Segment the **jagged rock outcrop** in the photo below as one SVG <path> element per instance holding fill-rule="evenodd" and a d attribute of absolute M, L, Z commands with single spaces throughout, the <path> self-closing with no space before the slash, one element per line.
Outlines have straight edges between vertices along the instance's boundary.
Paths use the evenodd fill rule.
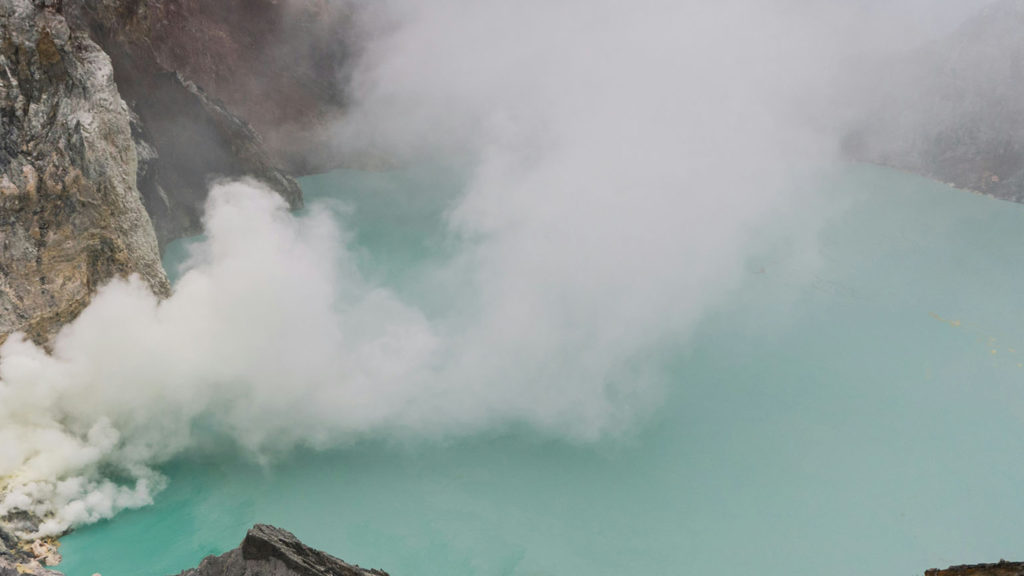
<path fill-rule="evenodd" d="M 373 569 L 364 569 L 347 563 L 330 555 L 306 546 L 291 533 L 273 526 L 258 524 L 249 531 L 239 547 L 223 555 L 206 557 L 197 568 L 182 572 L 179 576 L 388 576 L 386 572 Z"/>
<path fill-rule="evenodd" d="M 128 107 L 119 95 L 109 57 L 84 33 L 72 30 L 60 11 L 60 0 L 0 0 L 0 265 L 0 340 L 13 331 L 24 331 L 39 343 L 47 342 L 60 326 L 74 318 L 88 303 L 96 288 L 114 276 L 140 275 L 157 294 L 168 294 L 169 286 L 160 261 L 156 236 L 136 185 L 137 156 L 129 121 Z"/>
<path fill-rule="evenodd" d="M 858 107 L 871 103 L 854 121 L 844 144 L 845 151 L 856 159 L 912 171 L 960 187 L 1024 203 L 1024 33 L 1024 0 L 1003 0 L 989 6 L 949 36 L 902 57 L 864 65 L 869 72 L 857 76 L 856 85 L 848 87 L 847 101 Z"/>
<path fill-rule="evenodd" d="M 140 156 L 138 184 L 161 245 L 178 238 L 201 232 L 202 213 L 211 182 L 217 178 L 256 177 L 284 197 L 294 209 L 302 204 L 301 191 L 294 180 L 277 168 L 266 151 L 262 138 L 248 123 L 181 72 L 165 65 L 151 36 L 169 3 L 134 0 L 69 1 L 64 5 L 72 23 L 86 29 L 111 57 L 118 87 L 134 114 L 133 131 Z M 189 39 L 181 38 L 177 50 L 187 53 Z M 245 37 L 247 30 L 231 30 L 231 37 Z M 238 14 L 241 20 L 248 10 L 240 9 Z"/>
<path fill-rule="evenodd" d="M 218 178 L 255 177 L 280 193 L 294 208 L 302 204 L 298 183 L 277 167 L 258 132 L 221 100 L 204 91 L 203 84 L 212 86 L 270 129 L 295 130 L 320 122 L 326 109 L 340 106 L 335 71 L 343 53 L 320 45 L 329 37 L 325 32 L 306 36 L 294 65 L 281 53 L 272 59 L 269 47 L 276 35 L 293 33 L 292 27 L 328 26 L 343 17 L 327 3 L 311 0 L 206 2 L 195 0 L 0 0 L 0 273 L 0 342 L 14 331 L 26 331 L 36 342 L 47 343 L 60 327 L 76 317 L 99 286 L 115 276 L 141 275 L 158 295 L 166 295 L 170 289 L 160 263 L 159 250 L 167 241 L 200 232 L 202 212 L 210 183 Z M 238 97 L 230 88 L 246 77 L 265 83 L 270 97 L 250 92 Z M 289 89 L 271 88 L 286 79 Z"/>
<path fill-rule="evenodd" d="M 39 540 L 32 542 L 24 542 L 0 525 L 0 576 L 61 576 L 61 574 L 45 567 L 58 564 L 61 560 L 56 543 L 52 540 Z"/>
<path fill-rule="evenodd" d="M 953 566 L 944 570 L 936 569 L 931 569 L 925 572 L 925 576 L 1024 576 L 1024 563 L 1020 562 L 1009 562 L 1002 560 L 998 563 L 970 565 L 965 565 Z"/>

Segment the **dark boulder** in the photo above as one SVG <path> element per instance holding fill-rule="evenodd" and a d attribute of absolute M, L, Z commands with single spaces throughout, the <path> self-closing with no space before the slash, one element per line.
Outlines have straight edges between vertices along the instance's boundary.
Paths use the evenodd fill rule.
<path fill-rule="evenodd" d="M 310 548 L 298 540 L 292 533 L 269 525 L 257 524 L 248 533 L 239 547 L 223 555 L 206 557 L 197 568 L 182 572 L 179 576 L 388 576 L 386 572 L 354 566 L 323 552 Z"/>

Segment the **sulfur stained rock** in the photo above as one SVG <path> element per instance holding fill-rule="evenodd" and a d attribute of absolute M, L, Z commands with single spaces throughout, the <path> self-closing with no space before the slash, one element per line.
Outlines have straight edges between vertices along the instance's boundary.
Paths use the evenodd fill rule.
<path fill-rule="evenodd" d="M 23 542 L 5 527 L 4 523 L 0 523 L 0 576 L 62 576 L 59 572 L 48 569 L 44 565 L 50 566 L 60 562 L 60 556 L 57 552 L 57 544 L 52 541 Z"/>

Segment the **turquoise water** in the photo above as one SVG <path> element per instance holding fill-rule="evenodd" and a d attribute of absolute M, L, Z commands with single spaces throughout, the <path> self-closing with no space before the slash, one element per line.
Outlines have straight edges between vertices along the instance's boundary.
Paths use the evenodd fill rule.
<path fill-rule="evenodd" d="M 662 406 L 630 434 L 595 445 L 575 445 L 515 431 L 425 446 L 364 443 L 326 453 L 303 453 L 268 467 L 214 453 L 190 456 L 164 468 L 172 483 L 154 505 L 78 531 L 63 540 L 67 575 L 169 575 L 237 545 L 248 526 L 257 521 L 284 526 L 309 543 L 351 561 L 402 575 L 749 574 L 907 575 L 954 563 L 1024 558 L 1021 524 L 1024 501 L 1024 207 L 968 194 L 912 176 L 873 167 L 855 167 L 823 184 L 823 195 L 847 206 L 822 224 L 817 265 L 769 254 L 753 260 L 741 291 L 703 323 L 690 344 L 675 351 L 670 367 L 674 382 Z M 447 249 L 436 225 L 458 187 L 447 173 L 423 169 L 397 174 L 341 172 L 304 181 L 310 199 L 343 198 L 353 209 L 339 212 L 352 226 L 371 276 L 401 286 Z M 439 190 L 433 195 L 415 194 L 424 184 Z"/>

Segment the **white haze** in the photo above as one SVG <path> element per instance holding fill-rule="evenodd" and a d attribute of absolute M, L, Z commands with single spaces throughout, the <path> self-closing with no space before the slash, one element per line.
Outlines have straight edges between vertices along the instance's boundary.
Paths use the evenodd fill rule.
<path fill-rule="evenodd" d="M 56 340 L 52 357 L 16 334 L 0 350 L 0 480 L 0 515 L 22 508 L 48 518 L 39 534 L 53 534 L 148 503 L 164 481 L 151 467 L 194 446 L 211 426 L 258 455 L 303 444 L 321 447 L 365 437 L 433 438 L 519 424 L 575 440 L 593 440 L 618 431 L 656 404 L 662 380 L 648 357 L 665 342 L 683 342 L 709 310 L 728 298 L 764 231 L 782 227 L 807 199 L 794 195 L 799 183 L 833 161 L 836 138 L 821 79 L 835 76 L 837 63 L 862 48 L 876 50 L 888 35 L 870 36 L 873 9 L 823 2 L 556 0 L 411 1 L 362 5 L 366 47 L 354 75 L 354 104 L 337 138 L 351 155 L 382 154 L 396 159 L 459 158 L 471 162 L 472 179 L 447 219 L 457 256 L 433 272 L 433 284 L 449 290 L 450 312 L 434 319 L 361 275 L 344 231 L 323 211 L 296 218 L 278 198 L 251 182 L 222 184 L 210 192 L 204 241 L 171 297 L 160 303 L 136 280 L 114 281 Z"/>

